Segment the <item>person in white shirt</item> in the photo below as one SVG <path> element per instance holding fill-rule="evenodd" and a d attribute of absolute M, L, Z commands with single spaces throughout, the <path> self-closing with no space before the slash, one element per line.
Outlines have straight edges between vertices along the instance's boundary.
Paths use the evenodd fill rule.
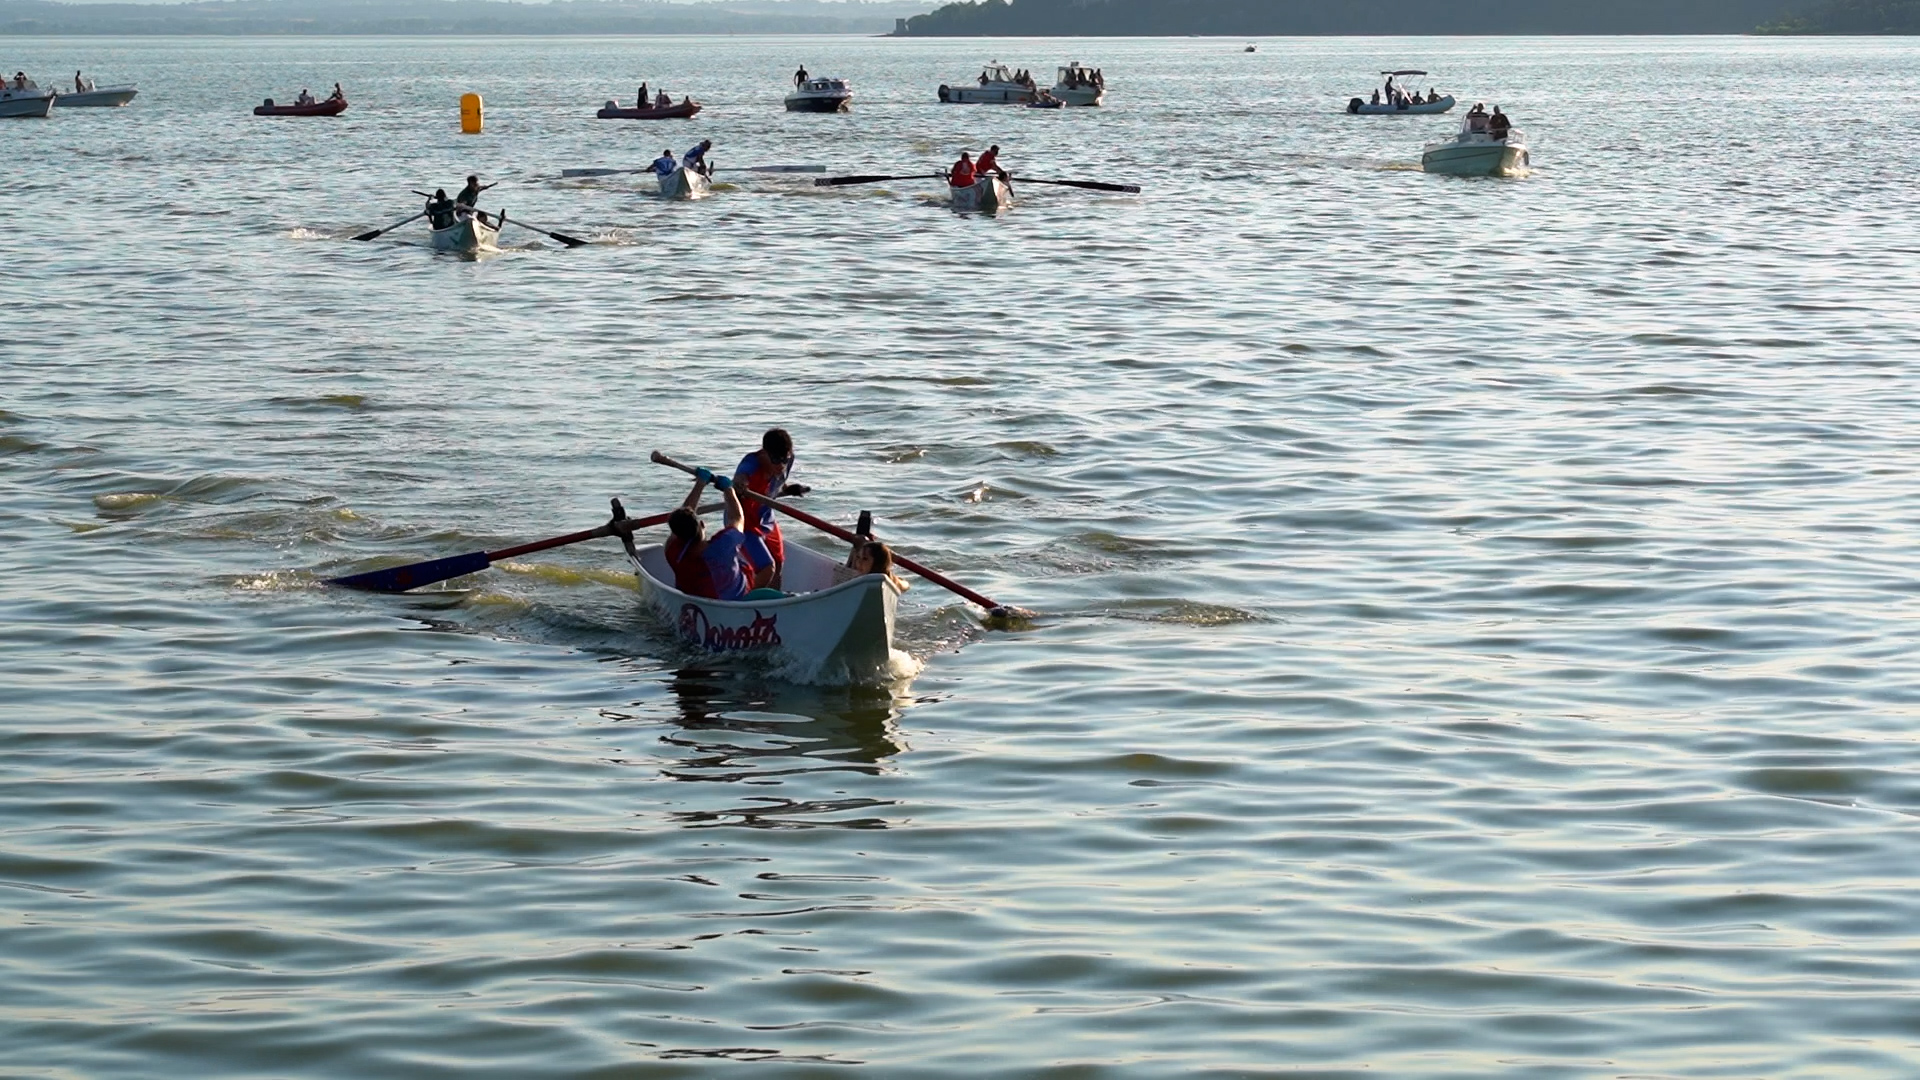
<path fill-rule="evenodd" d="M 296 104 L 301 105 L 311 105 L 316 103 L 308 88 L 303 88 L 296 100 Z"/>

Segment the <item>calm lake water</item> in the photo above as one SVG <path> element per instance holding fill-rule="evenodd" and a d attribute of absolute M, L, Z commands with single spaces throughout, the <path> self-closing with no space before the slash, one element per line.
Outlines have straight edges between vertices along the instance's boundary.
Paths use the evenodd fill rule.
<path fill-rule="evenodd" d="M 1659 39 L 1175 41 L 605 40 L 8 40 L 0 68 L 141 86 L 133 106 L 0 123 L 9 179 L 0 228 L 0 1074 L 9 1077 L 979 1077 L 1834 1078 L 1920 1075 L 1920 664 L 1915 654 L 1920 220 L 1912 211 L 1920 54 L 1906 41 Z M 923 582 L 904 598 L 901 640 L 920 670 L 890 686 L 807 685 L 689 654 L 643 610 L 614 542 L 555 550 L 413 597 L 322 589 L 323 576 L 540 538 L 671 505 L 686 486 L 647 452 L 727 466 L 776 422 L 793 430 L 810 508 L 844 523 L 866 508 L 900 549 L 1042 619 L 1022 632 L 985 631 L 964 603 Z M 837 173 L 924 173 L 992 140 L 1017 176 L 1141 183 L 1139 197 L 1025 184 L 1002 217 L 955 215 L 932 180 L 824 190 L 799 177 L 734 172 L 701 204 L 660 204 L 638 176 L 563 182 L 562 168 L 634 166 L 705 137 L 721 165 L 822 164 Z M 1504 182 L 1422 175 L 1418 150 L 1459 118 L 1346 117 L 1342 104 L 1392 67 L 1514 114 L 1538 171 Z M 354 244 L 472 171 L 499 182 L 486 204 L 597 243 L 570 251 L 528 232 L 478 262 L 430 252 L 422 225 Z M 1073 58 L 1105 69 L 1110 106 L 1064 112 L 936 105 L 933 92 L 996 58 L 1040 74 Z M 645 81 L 708 104 L 692 123 L 599 123 L 591 111 Z M 784 114 L 787 75 L 798 65 L 855 81 L 849 116 Z M 251 105 L 342 82 L 354 105 L 334 121 L 253 119 Z M 487 133 L 458 134 L 457 97 L 486 96 Z"/>

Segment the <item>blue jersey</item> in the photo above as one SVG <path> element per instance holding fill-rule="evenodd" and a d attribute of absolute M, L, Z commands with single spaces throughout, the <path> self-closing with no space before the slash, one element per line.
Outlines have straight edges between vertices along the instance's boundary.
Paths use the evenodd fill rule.
<path fill-rule="evenodd" d="M 696 145 L 685 153 L 682 158 L 683 166 L 690 170 L 695 168 L 703 163 L 706 151 L 702 146 Z"/>
<path fill-rule="evenodd" d="M 663 177 L 668 175 L 675 171 L 678 165 L 670 155 L 664 155 L 651 163 L 650 170 Z"/>
<path fill-rule="evenodd" d="M 734 483 L 756 493 L 770 497 L 778 497 L 787 483 L 791 461 L 768 466 L 762 453 L 757 451 L 744 457 L 733 476 Z M 779 533 L 772 507 L 742 496 L 748 530 L 760 534 Z"/>

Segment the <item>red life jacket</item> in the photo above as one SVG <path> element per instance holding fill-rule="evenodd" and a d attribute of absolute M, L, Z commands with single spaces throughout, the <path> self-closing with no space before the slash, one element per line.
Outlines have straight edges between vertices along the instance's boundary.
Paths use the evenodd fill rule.
<path fill-rule="evenodd" d="M 950 171 L 950 185 L 954 187 L 971 187 L 975 182 L 975 172 L 971 162 L 963 160 L 954 165 Z"/>
<path fill-rule="evenodd" d="M 704 556 L 704 542 L 698 545 L 689 544 L 677 537 L 671 537 L 663 547 L 663 554 L 674 572 L 675 588 L 689 595 L 711 599 L 718 598 L 718 590 Z"/>

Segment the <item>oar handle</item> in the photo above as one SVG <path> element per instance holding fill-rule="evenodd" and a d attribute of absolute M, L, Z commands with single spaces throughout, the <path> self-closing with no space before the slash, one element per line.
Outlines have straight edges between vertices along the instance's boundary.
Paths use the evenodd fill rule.
<path fill-rule="evenodd" d="M 502 549 L 485 553 L 490 561 L 497 561 L 599 538 L 623 534 L 631 535 L 635 530 L 665 523 L 671 515 L 663 513 L 645 518 L 618 520 L 590 529 L 563 536 Z"/>
<path fill-rule="evenodd" d="M 921 577 L 945 588 L 993 613 L 1007 610 L 1003 605 L 895 552 L 893 561 Z M 747 489 L 735 487 L 735 491 L 825 532 L 851 543 L 859 539 L 855 534 L 773 498 Z M 672 467 L 693 475 L 696 470 L 655 450 L 650 457 L 654 462 Z"/>

